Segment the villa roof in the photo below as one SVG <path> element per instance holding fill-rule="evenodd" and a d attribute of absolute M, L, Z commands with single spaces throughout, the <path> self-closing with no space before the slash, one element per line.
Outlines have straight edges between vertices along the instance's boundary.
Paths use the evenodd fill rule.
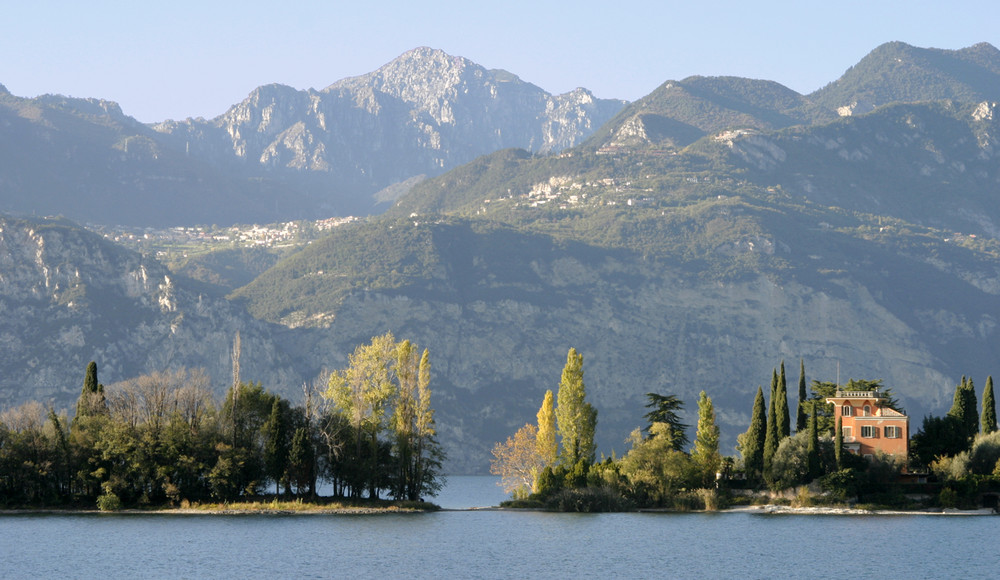
<path fill-rule="evenodd" d="M 833 397 L 828 397 L 827 400 L 834 399 L 848 398 L 853 399 L 880 399 L 885 398 L 878 390 L 862 391 L 838 390 Z"/>

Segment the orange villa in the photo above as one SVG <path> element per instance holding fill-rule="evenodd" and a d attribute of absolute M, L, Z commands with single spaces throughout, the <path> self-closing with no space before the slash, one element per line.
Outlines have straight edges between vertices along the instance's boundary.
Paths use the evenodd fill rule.
<path fill-rule="evenodd" d="M 886 399 L 877 390 L 865 391 L 838 391 L 835 396 L 827 398 L 825 402 L 834 404 L 835 419 L 840 419 L 843 436 L 844 448 L 852 453 L 868 458 L 873 457 L 876 451 L 900 457 L 905 461 L 908 455 L 909 432 L 908 427 L 909 418 L 904 414 L 885 405 Z"/>

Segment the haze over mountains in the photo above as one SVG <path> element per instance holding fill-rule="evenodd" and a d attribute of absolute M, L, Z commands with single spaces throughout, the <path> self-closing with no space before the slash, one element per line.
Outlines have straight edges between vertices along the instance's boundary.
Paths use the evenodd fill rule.
<path fill-rule="evenodd" d="M 371 213 L 393 201 L 392 191 L 373 197 L 384 188 L 441 172 L 501 148 L 518 147 L 544 153 L 575 145 L 618 111 L 624 102 L 596 98 L 583 88 L 555 97 L 505 71 L 492 71 L 437 50 L 421 48 L 409 52 L 371 74 L 339 81 L 320 91 L 301 91 L 282 85 L 262 86 L 217 119 L 190 119 L 147 126 L 134 121 L 112 102 L 49 96 L 24 100 L 0 91 L 0 122 L 5 127 L 0 154 L 7 168 L 0 203 L 6 211 L 39 215 L 58 214 L 89 223 L 162 226 L 203 223 L 263 222 Z M 60 171 L 52 173 L 48 160 L 61 159 Z"/>
<path fill-rule="evenodd" d="M 728 450 L 748 422 L 752 395 L 783 359 L 793 384 L 802 358 L 808 379 L 884 379 L 911 414 L 913 431 L 926 412 L 942 413 L 962 374 L 981 384 L 1000 367 L 997 339 L 1000 308 L 1000 150 L 1000 51 L 985 43 L 955 52 L 891 43 L 878 47 L 839 79 L 807 96 L 765 80 L 695 77 L 665 83 L 635 103 L 598 99 L 583 89 L 555 97 L 510 75 L 429 49 L 416 49 L 370 74 L 337 82 L 320 92 L 262 86 L 218 119 L 141 125 L 106 101 L 0 95 L 0 211 L 22 216 L 55 214 L 101 224 L 162 225 L 283 220 L 341 214 L 373 214 L 289 255 L 242 288 L 221 288 L 186 277 L 61 221 L 5 218 L 0 235 L 0 335 L 9 354 L 0 383 L 0 402 L 50 397 L 63 406 L 75 398 L 86 361 L 98 359 L 107 382 L 169 366 L 205 366 L 220 391 L 227 387 L 229 339 L 238 328 L 257 354 L 254 380 L 291 395 L 326 369 L 341 366 L 354 346 L 388 330 L 431 349 L 438 423 L 454 471 L 483 471 L 490 446 L 533 418 L 545 389 L 556 387 L 568 347 L 582 351 L 589 397 L 597 408 L 600 449 L 623 451 L 628 431 L 641 424 L 646 392 L 677 394 L 692 412 L 700 389 L 713 396 Z M 225 261 L 215 258 L 181 270 L 189 275 Z"/>

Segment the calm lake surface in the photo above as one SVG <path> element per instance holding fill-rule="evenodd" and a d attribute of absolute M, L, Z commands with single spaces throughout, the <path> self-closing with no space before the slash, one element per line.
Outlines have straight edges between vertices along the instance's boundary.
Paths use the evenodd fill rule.
<path fill-rule="evenodd" d="M 853 575 L 875 575 L 882 578 L 994 578 L 1000 574 L 1000 517 L 904 515 L 899 516 L 769 515 L 746 513 L 684 514 L 642 513 L 620 514 L 564 514 L 488 511 L 445 511 L 427 514 L 241 516 L 97 514 L 0 515 L 0 575 L 4 578 L 512 578 L 842 578 L 846 554 L 864 554 L 862 565 L 850 557 Z M 452 477 L 436 502 L 451 510 L 493 505 L 506 498 L 493 477 Z"/>

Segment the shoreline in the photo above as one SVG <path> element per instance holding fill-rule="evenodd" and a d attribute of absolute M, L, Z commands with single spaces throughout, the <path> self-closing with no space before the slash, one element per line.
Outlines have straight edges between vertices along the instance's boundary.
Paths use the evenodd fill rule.
<path fill-rule="evenodd" d="M 318 507 L 295 509 L 267 508 L 262 507 L 243 509 L 236 507 L 209 509 L 186 508 L 126 509 L 111 511 L 103 511 L 96 509 L 37 508 L 17 509 L 0 509 L 0 517 L 7 515 L 202 515 L 210 516 L 217 515 L 231 516 L 240 515 L 288 516 L 293 515 L 313 516 L 324 515 L 360 515 L 415 514 L 442 512 L 482 512 L 487 511 L 561 513 L 535 508 L 509 508 L 498 506 L 488 506 L 461 508 L 441 508 L 436 506 L 425 509 L 393 506 L 377 507 L 359 507 L 342 506 L 326 508 Z M 759 515 L 840 515 L 863 516 L 899 516 L 910 515 L 933 516 L 983 516 L 1000 515 L 994 508 L 980 508 L 972 510 L 962 510 L 955 508 L 928 508 L 917 510 L 875 510 L 847 507 L 795 507 L 773 504 L 751 506 L 742 506 L 712 511 L 702 510 L 684 511 L 662 508 L 638 509 L 631 513 L 745 513 Z M 598 513 L 630 513 L 626 512 L 593 512 Z"/>

